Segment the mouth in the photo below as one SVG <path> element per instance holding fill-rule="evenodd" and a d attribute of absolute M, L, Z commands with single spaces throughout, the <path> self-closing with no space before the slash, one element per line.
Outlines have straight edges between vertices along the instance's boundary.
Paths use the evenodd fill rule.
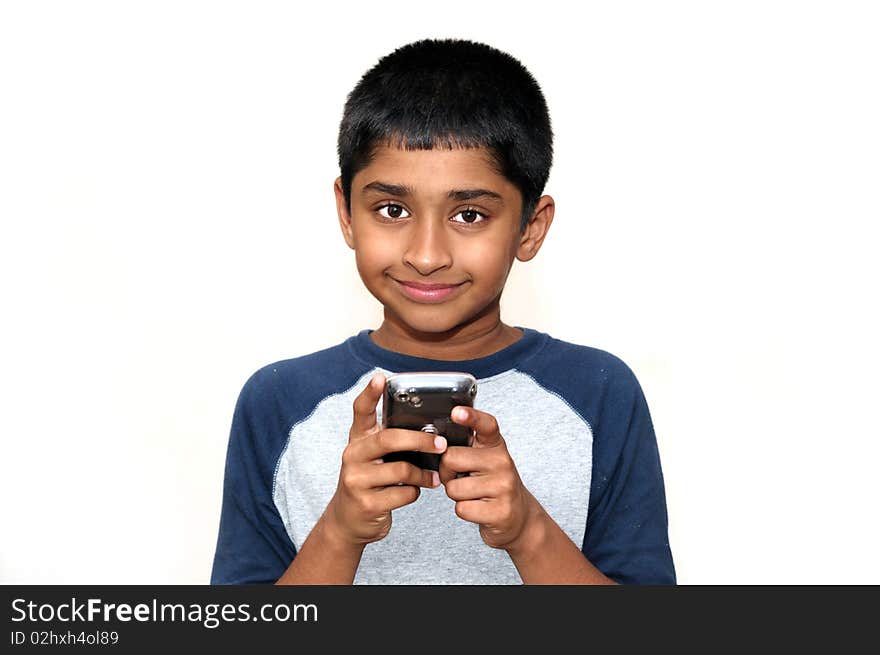
<path fill-rule="evenodd" d="M 406 281 L 402 281 L 392 278 L 404 295 L 410 299 L 418 302 L 429 303 L 441 302 L 451 296 L 461 287 L 465 284 L 464 282 L 456 284 L 426 284 Z"/>

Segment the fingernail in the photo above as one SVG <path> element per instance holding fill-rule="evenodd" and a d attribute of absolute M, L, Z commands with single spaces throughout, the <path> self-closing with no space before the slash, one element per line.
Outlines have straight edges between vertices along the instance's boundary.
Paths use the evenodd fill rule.
<path fill-rule="evenodd" d="M 467 417 L 467 411 L 461 408 L 456 408 L 453 413 L 455 418 L 459 419 L 460 420 L 465 420 Z"/>
<path fill-rule="evenodd" d="M 445 450 L 447 443 L 446 439 L 441 436 L 435 436 L 434 441 L 435 447 L 439 450 Z"/>
<path fill-rule="evenodd" d="M 439 476 L 438 472 L 434 471 L 432 471 L 432 486 L 435 487 L 439 486 L 440 482 Z"/>

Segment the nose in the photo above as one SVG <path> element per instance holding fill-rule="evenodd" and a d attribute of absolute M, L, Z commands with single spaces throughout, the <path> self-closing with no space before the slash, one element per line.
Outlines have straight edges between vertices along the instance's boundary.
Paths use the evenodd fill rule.
<path fill-rule="evenodd" d="M 452 262 L 452 258 L 442 224 L 430 219 L 415 220 L 411 225 L 411 231 L 404 256 L 404 263 L 410 266 L 424 276 L 428 276 L 440 269 L 449 267 Z"/>

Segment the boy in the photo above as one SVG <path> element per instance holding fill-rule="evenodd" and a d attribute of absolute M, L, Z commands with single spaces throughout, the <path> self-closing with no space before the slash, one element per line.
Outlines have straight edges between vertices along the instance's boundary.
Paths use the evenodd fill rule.
<path fill-rule="evenodd" d="M 246 382 L 236 405 L 228 448 L 222 510 L 211 583 L 348 584 L 538 583 L 551 584 L 675 583 L 675 574 L 667 536 L 665 492 L 653 425 L 637 379 L 623 362 L 606 352 L 557 340 L 531 328 L 506 326 L 500 319 L 500 297 L 514 258 L 525 262 L 536 256 L 554 217 L 554 200 L 542 194 L 552 161 L 552 134 L 545 100 L 537 83 L 517 59 L 481 43 L 449 39 L 419 41 L 395 50 L 365 74 L 347 98 L 337 148 L 341 172 L 334 185 L 340 226 L 366 288 L 384 305 L 384 321 L 377 330 L 363 330 L 335 347 L 262 367 Z M 413 430 L 380 429 L 379 403 L 388 373 L 425 370 L 469 372 L 479 381 L 475 405 L 452 419 L 475 430 L 473 447 L 447 447 L 444 437 Z M 388 453 L 407 449 L 441 454 L 439 472 L 381 459 Z"/>

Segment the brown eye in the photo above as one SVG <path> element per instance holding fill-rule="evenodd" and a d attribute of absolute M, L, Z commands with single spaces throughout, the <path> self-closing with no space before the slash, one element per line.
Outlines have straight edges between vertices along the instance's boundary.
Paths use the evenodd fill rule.
<path fill-rule="evenodd" d="M 401 212 L 407 211 L 401 206 L 394 204 L 387 204 L 389 205 L 384 205 L 378 209 L 379 213 L 385 218 L 394 219 L 401 217 Z M 384 214 L 383 210 L 388 210 L 388 215 Z"/>
<path fill-rule="evenodd" d="M 487 219 L 485 215 L 478 211 L 473 209 L 467 209 L 459 212 L 456 216 L 460 216 L 465 220 L 456 222 L 462 223 L 470 225 L 485 222 Z M 482 220 L 477 220 L 479 216 Z"/>

